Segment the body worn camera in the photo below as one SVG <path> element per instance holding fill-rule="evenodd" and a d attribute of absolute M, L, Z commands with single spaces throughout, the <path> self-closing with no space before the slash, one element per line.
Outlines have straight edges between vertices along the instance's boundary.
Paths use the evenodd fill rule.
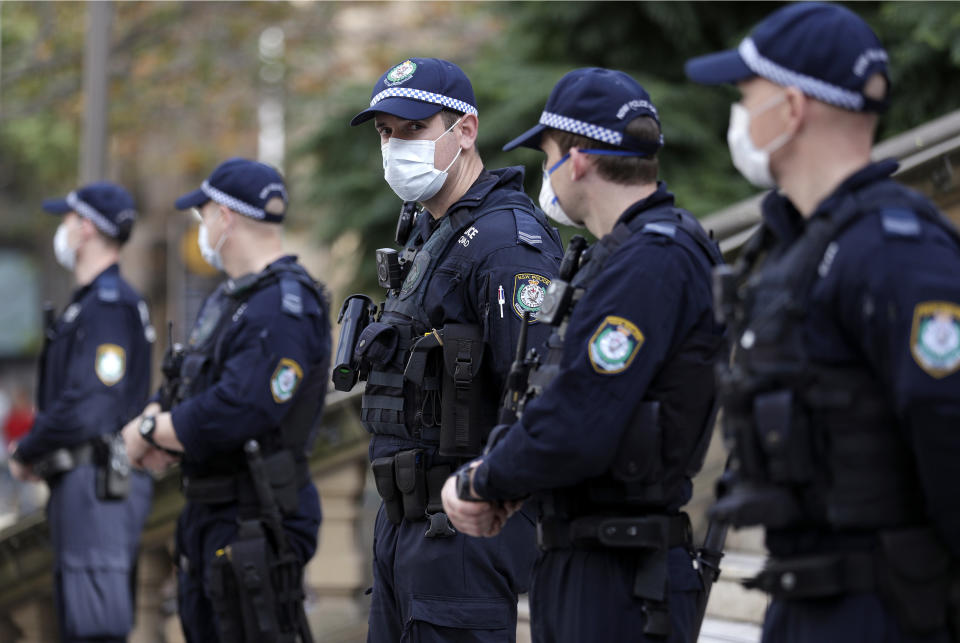
<path fill-rule="evenodd" d="M 399 253 L 395 249 L 387 248 L 381 248 L 376 250 L 376 265 L 379 285 L 384 288 L 390 290 L 399 290 L 403 282 L 403 271 Z"/>
<path fill-rule="evenodd" d="M 341 324 L 340 334 L 332 374 L 332 381 L 336 390 L 345 391 L 350 391 L 359 379 L 359 361 L 354 355 L 357 342 L 362 332 L 375 317 L 377 308 L 371 298 L 362 294 L 353 294 L 345 300 L 339 312 L 337 321 Z"/>

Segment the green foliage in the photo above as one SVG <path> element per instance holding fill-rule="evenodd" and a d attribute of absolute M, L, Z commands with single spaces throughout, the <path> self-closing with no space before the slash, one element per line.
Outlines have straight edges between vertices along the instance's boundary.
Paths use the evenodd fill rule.
<path fill-rule="evenodd" d="M 691 57 L 734 46 L 759 20 L 782 4 L 771 2 L 610 2 L 514 2 L 489 5 L 504 27 L 479 54 L 466 59 L 455 52 L 446 55 L 462 66 L 473 82 L 480 109 L 480 153 L 489 168 L 521 163 L 527 166 L 527 189 L 534 198 L 539 187 L 541 154 L 526 149 L 503 154 L 500 146 L 536 122 L 550 89 L 563 74 L 576 67 L 599 66 L 621 69 L 633 75 L 650 93 L 661 114 L 666 145 L 661 154 L 661 174 L 684 207 L 701 216 L 752 194 L 754 190 L 732 167 L 725 141 L 730 102 L 737 100 L 735 89 L 696 86 L 685 79 L 682 65 Z M 955 3 L 863 2 L 849 5 L 874 27 L 891 55 L 894 104 L 882 121 L 882 139 L 960 107 L 960 84 L 943 80 L 956 77 L 960 62 L 960 5 Z M 316 160 L 315 205 L 335 214 L 323 218 L 317 232 L 328 241 L 351 229 L 362 229 L 361 252 L 368 254 L 372 248 L 390 244 L 399 203 L 380 177 L 380 153 L 372 132 L 352 132 L 344 123 L 364 105 L 373 81 L 344 89 L 340 100 L 301 151 Z M 365 270 L 356 282 L 370 289 L 374 276 Z M 412 50 L 399 56 L 418 54 Z"/>

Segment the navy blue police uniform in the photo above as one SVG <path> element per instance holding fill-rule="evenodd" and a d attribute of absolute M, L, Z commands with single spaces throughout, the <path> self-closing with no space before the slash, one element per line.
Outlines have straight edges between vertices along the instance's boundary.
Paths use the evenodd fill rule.
<path fill-rule="evenodd" d="M 747 584 L 773 595 L 764 623 L 764 642 L 876 641 L 960 641 L 960 501 L 951 478 L 960 454 L 960 287 L 960 236 L 928 200 L 892 181 L 896 161 L 869 163 L 848 177 L 804 219 L 785 195 L 771 193 L 764 199 L 762 226 L 743 250 L 738 277 L 750 276 L 740 294 L 723 293 L 736 321 L 737 348 L 733 367 L 723 374 L 725 436 L 733 447 L 730 471 L 712 514 L 733 525 L 764 525 L 770 557 L 764 570 Z M 768 72 L 750 52 L 788 62 L 805 77 L 797 87 L 817 99 L 856 111 L 879 110 L 860 91 L 872 73 L 886 73 L 886 54 L 867 25 L 840 6 L 794 5 L 771 15 L 754 30 L 745 56 L 690 61 L 687 74 L 701 82 L 724 82 Z M 824 42 L 831 43 L 836 69 L 822 62 Z M 857 78 L 847 75 L 846 62 L 864 60 Z M 840 105 L 838 89 L 848 90 L 855 103 Z M 793 42 L 788 53 L 776 43 Z"/>
<path fill-rule="evenodd" d="M 31 430 L 18 445 L 14 458 L 33 465 L 34 472 L 46 479 L 50 489 L 47 511 L 54 565 L 54 591 L 61 641 L 124 641 L 133 624 L 135 609 L 133 591 L 140 533 L 150 508 L 153 486 L 147 473 L 131 472 L 125 460 L 112 459 L 122 477 L 129 476 L 126 498 L 111 498 L 101 482 L 111 462 L 110 449 L 123 444 L 105 441 L 140 411 L 149 395 L 151 346 L 154 337 L 145 302 L 121 276 L 115 263 L 75 292 L 62 314 L 47 327 L 40 367 L 37 400 L 38 412 Z M 43 208 L 55 213 L 73 212 L 92 221 L 104 235 L 125 242 L 133 223 L 134 200 L 121 187 L 99 182 L 81 188 L 63 200 L 46 201 Z"/>
<path fill-rule="evenodd" d="M 512 641 L 516 637 L 517 595 L 526 591 L 535 555 L 533 523 L 529 518 L 518 519 L 496 539 L 478 540 L 454 532 L 442 511 L 439 488 L 464 458 L 476 455 L 495 421 L 497 407 L 526 311 L 533 315 L 528 327 L 532 341 L 544 341 L 549 330 L 534 318 L 562 254 L 560 237 L 523 191 L 523 168 L 483 170 L 471 187 L 439 220 L 422 211 L 405 242 L 404 256 L 409 260 L 402 287 L 390 290 L 381 317 L 363 331 L 356 350 L 368 371 L 361 420 L 371 433 L 370 456 L 382 503 L 376 519 L 369 641 Z M 418 118 L 430 117 L 444 106 L 476 114 L 472 90 L 463 72 L 447 61 L 413 58 L 386 73 L 374 90 L 371 107 L 354 120 L 355 125 L 381 110 L 404 117 L 394 102 L 401 100 L 427 112 Z M 401 87 L 385 83 L 389 78 L 400 79 Z"/>
<path fill-rule="evenodd" d="M 681 509 L 692 496 L 692 477 L 700 467 L 711 432 L 714 407 L 713 364 L 722 347 L 723 330 L 714 321 L 710 288 L 711 267 L 722 261 L 718 249 L 693 216 L 675 206 L 673 196 L 662 181 L 652 194 L 628 207 L 608 234 L 577 257 L 563 260 L 580 268 L 552 286 L 543 305 L 556 329 L 549 340 L 547 356 L 533 366 L 528 394 L 518 421 L 502 430 L 474 473 L 473 483 L 478 496 L 495 502 L 535 496 L 540 506 L 538 541 L 543 552 L 536 566 L 530 595 L 533 638 L 538 641 L 690 640 L 701 582 L 693 566 L 690 524 Z M 546 127 L 598 139 L 596 152 L 649 157 L 663 142 L 632 141 L 624 132 L 625 125 L 639 117 L 658 118 L 647 93 L 626 74 L 600 68 L 570 71 L 553 89 L 539 124 L 507 146 L 537 146 Z M 611 528 L 636 535 L 619 542 L 605 531 Z"/>
<path fill-rule="evenodd" d="M 531 590 L 531 611 L 535 641 L 638 640 L 652 605 L 668 604 L 674 640 L 688 640 L 701 582 L 691 563 L 688 524 L 680 510 L 693 493 L 691 479 L 702 462 L 712 403 L 712 362 L 720 347 L 720 334 L 712 318 L 709 273 L 717 254 L 705 252 L 706 236 L 688 213 L 679 213 L 662 182 L 655 193 L 628 209 L 619 219 L 623 227 L 599 241 L 588 253 L 572 287 L 584 289 L 562 337 L 551 338 L 550 350 L 560 352 L 555 379 L 523 408 L 522 420 L 510 427 L 475 472 L 474 485 L 479 496 L 491 500 L 510 500 L 543 491 L 540 542 L 545 551 L 537 565 Z M 639 550 L 604 548 L 592 532 L 571 540 L 569 531 L 574 520 L 585 526 L 597 516 L 640 516 L 640 522 L 663 518 L 673 534 L 665 564 L 649 597 L 636 595 L 637 572 L 647 567 Z M 646 461 L 627 485 L 610 473 L 618 456 L 635 440 Z"/>
<path fill-rule="evenodd" d="M 326 294 L 292 255 L 275 260 L 260 272 L 225 281 L 204 303 L 188 339 L 170 417 L 184 450 L 181 466 L 186 504 L 177 523 L 178 593 L 179 616 L 188 641 L 251 640 L 245 618 L 253 616 L 275 640 L 294 640 L 302 598 L 302 569 L 315 552 L 321 517 L 319 497 L 308 471 L 307 456 L 324 401 L 331 347 Z M 241 159 L 232 159 L 220 165 L 200 189 L 177 200 L 180 210 L 213 200 L 244 215 L 279 224 L 283 216 L 263 212 L 264 203 L 279 195 L 286 201 L 282 180 L 271 167 Z M 264 515 L 247 463 L 244 446 L 250 440 L 258 441 L 269 482 L 282 515 L 282 528 L 294 558 L 278 562 L 278 545 L 259 528 Z M 231 566 L 243 565 L 241 554 L 254 550 L 250 568 L 262 565 L 265 546 L 269 569 L 249 591 L 263 599 L 250 605 L 237 587 Z M 284 573 L 288 579 L 279 587 L 275 579 Z"/>

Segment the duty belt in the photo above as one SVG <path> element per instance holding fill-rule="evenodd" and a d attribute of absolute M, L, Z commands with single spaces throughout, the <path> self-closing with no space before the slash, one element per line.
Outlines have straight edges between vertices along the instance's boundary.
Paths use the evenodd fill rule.
<path fill-rule="evenodd" d="M 199 477 L 182 475 L 181 485 L 185 498 L 189 501 L 212 505 L 225 504 L 236 504 L 246 508 L 258 505 L 258 500 L 250 474 L 244 471 L 237 474 L 228 476 L 207 476 Z M 294 493 L 310 481 L 310 473 L 306 463 L 298 462 L 292 465 L 294 470 L 292 476 L 289 469 L 291 465 L 290 461 L 271 457 L 264 460 L 271 486 L 282 509 L 286 512 L 293 511 L 297 500 L 291 496 L 290 491 Z"/>
<path fill-rule="evenodd" d="M 852 552 L 840 554 L 807 556 L 787 559 L 770 559 L 758 575 L 743 582 L 748 589 L 759 589 L 778 598 L 804 598 L 827 597 L 850 593 L 874 591 L 877 587 L 876 558 L 874 554 L 865 552 Z"/>
<path fill-rule="evenodd" d="M 589 516 L 566 520 L 554 516 L 541 518 L 537 526 L 538 545 L 544 550 L 573 548 L 578 549 L 610 548 L 649 549 L 667 549 L 680 546 L 689 546 L 692 542 L 692 533 L 689 518 L 685 512 L 675 515 L 652 515 L 635 517 L 625 516 Z"/>
<path fill-rule="evenodd" d="M 32 470 L 38 476 L 48 480 L 58 475 L 72 470 L 80 466 L 95 464 L 95 453 L 93 443 L 87 442 L 74 447 L 59 448 L 49 453 L 32 463 Z"/>
<path fill-rule="evenodd" d="M 376 459 L 371 463 L 377 490 L 382 499 L 386 517 L 397 526 L 405 520 L 409 522 L 429 521 L 426 537 L 439 538 L 448 537 L 456 534 L 443 510 L 441 494 L 444 483 L 456 467 L 452 462 L 442 463 L 426 466 L 427 454 L 421 449 L 412 449 Z"/>

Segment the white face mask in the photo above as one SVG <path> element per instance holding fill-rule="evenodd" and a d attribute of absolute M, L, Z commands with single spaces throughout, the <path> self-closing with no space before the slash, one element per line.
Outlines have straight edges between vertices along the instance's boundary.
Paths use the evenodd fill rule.
<path fill-rule="evenodd" d="M 69 231 L 67 224 L 63 222 L 57 228 L 53 241 L 53 248 L 57 262 L 63 267 L 68 270 L 73 270 L 76 264 L 77 250 L 70 246 L 68 237 Z"/>
<path fill-rule="evenodd" d="M 198 245 L 203 259 L 212 267 L 217 270 L 223 270 L 223 263 L 220 251 L 227 237 L 227 229 L 223 232 L 215 247 L 211 247 L 209 240 L 209 234 L 208 229 L 205 223 L 200 223 L 198 233 Z"/>
<path fill-rule="evenodd" d="M 392 137 L 381 147 L 383 160 L 384 178 L 396 194 L 404 201 L 423 201 L 432 198 L 442 187 L 448 176 L 447 172 L 460 155 L 463 148 L 459 148 L 453 159 L 443 171 L 435 168 L 435 144 L 463 119 L 459 119 L 435 140 L 406 140 Z"/>
<path fill-rule="evenodd" d="M 759 188 L 766 189 L 774 187 L 776 184 L 770 169 L 770 154 L 780 148 L 790 140 L 792 134 L 784 132 L 761 149 L 756 148 L 749 133 L 751 119 L 784 101 L 787 94 L 780 95 L 750 112 L 740 103 L 732 103 L 727 138 L 733 164 L 750 183 Z"/>
<path fill-rule="evenodd" d="M 547 216 L 559 224 L 581 228 L 585 226 L 581 223 L 577 223 L 571 220 L 565 212 L 560 204 L 550 181 L 550 175 L 558 168 L 569 158 L 569 154 L 567 154 L 551 168 L 543 171 L 543 181 L 539 197 L 539 203 L 541 208 Z"/>

